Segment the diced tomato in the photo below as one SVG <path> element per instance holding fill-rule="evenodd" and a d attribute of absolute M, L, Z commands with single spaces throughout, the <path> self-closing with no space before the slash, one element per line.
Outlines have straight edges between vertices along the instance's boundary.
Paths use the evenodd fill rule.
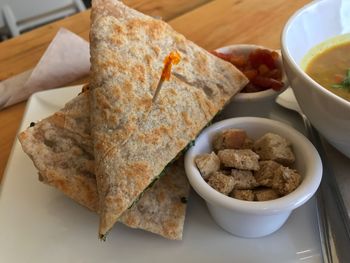
<path fill-rule="evenodd" d="M 268 50 L 264 49 L 258 49 L 250 53 L 249 58 L 253 68 L 258 68 L 261 64 L 265 64 L 269 69 L 273 69 L 276 68 L 275 61 L 275 60 L 272 55 L 272 52 Z"/>
<path fill-rule="evenodd" d="M 268 75 L 270 71 L 268 67 L 264 64 L 260 64 L 262 65 L 259 65 L 258 70 L 260 75 L 265 76 L 267 76 Z"/>
<path fill-rule="evenodd" d="M 278 60 L 279 56 L 278 52 L 274 51 L 273 52 L 272 50 L 271 55 L 275 62 Z"/>
<path fill-rule="evenodd" d="M 334 77 L 334 81 L 335 83 L 339 83 L 343 82 L 344 78 L 344 75 L 338 74 L 337 73 Z"/>
<path fill-rule="evenodd" d="M 230 57 L 230 60 L 229 61 L 234 65 L 239 68 L 242 68 L 246 66 L 247 62 L 246 58 L 244 57 L 246 56 L 240 55 L 239 55 L 232 53 Z"/>
<path fill-rule="evenodd" d="M 265 89 L 270 88 L 271 84 L 270 78 L 265 77 L 261 76 L 258 76 L 254 78 L 251 82 L 255 85 L 259 86 Z"/>
<path fill-rule="evenodd" d="M 282 74 L 281 70 L 280 70 L 276 68 L 277 69 L 270 70 L 268 74 L 266 75 L 267 77 L 281 81 L 282 79 Z"/>
<path fill-rule="evenodd" d="M 251 81 L 253 84 L 261 87 L 265 89 L 271 88 L 277 91 L 281 89 L 283 87 L 283 83 L 279 81 L 274 79 L 261 76 L 258 76 L 252 80 Z"/>
<path fill-rule="evenodd" d="M 243 72 L 242 73 L 250 80 L 254 79 L 257 75 L 258 77 L 258 71 L 254 69 L 245 69 L 241 71 Z"/>
<path fill-rule="evenodd" d="M 284 83 L 282 82 L 271 78 L 270 81 L 271 79 L 272 83 L 271 88 L 276 91 L 280 91 L 284 86 Z"/>
<path fill-rule="evenodd" d="M 214 51 L 212 53 L 220 58 L 230 62 L 240 70 L 250 81 L 246 86 L 241 92 L 256 92 L 265 90 L 270 88 L 274 90 L 279 91 L 284 85 L 282 81 L 282 72 L 278 67 L 277 62 L 279 55 L 277 52 L 264 49 L 257 49 L 246 56 L 242 54 L 233 53 L 229 54 L 225 54 Z"/>

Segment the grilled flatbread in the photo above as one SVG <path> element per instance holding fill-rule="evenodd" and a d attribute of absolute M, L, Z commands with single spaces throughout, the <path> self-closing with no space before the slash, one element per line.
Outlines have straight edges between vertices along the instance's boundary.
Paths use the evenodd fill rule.
<path fill-rule="evenodd" d="M 90 34 L 91 70 L 91 123 L 96 161 L 96 176 L 101 209 L 100 234 L 103 237 L 123 213 L 138 197 L 144 190 L 162 171 L 167 164 L 171 161 L 184 149 L 224 106 L 248 81 L 236 68 L 229 63 L 217 58 L 179 34 L 163 21 L 156 20 L 129 8 L 117 0 L 94 0 L 92 10 L 92 22 Z M 181 57 L 180 63 L 174 67 L 170 81 L 164 83 L 155 103 L 151 102 L 162 72 L 163 60 L 172 51 L 177 51 Z"/>
<path fill-rule="evenodd" d="M 93 211 L 98 212 L 99 206 L 95 175 L 94 171 L 95 163 L 90 132 L 90 115 L 87 91 L 71 101 L 61 110 L 31 127 L 18 135 L 23 148 L 33 161 L 39 172 L 39 177 L 42 182 L 55 187 L 74 200 Z M 186 207 L 185 201 L 188 197 L 189 187 L 183 167 L 183 160 L 180 159 L 166 169 L 165 174 L 143 193 L 137 203 L 123 213 L 119 221 L 130 227 L 143 229 L 160 235 L 166 238 L 178 240 L 182 238 Z"/>

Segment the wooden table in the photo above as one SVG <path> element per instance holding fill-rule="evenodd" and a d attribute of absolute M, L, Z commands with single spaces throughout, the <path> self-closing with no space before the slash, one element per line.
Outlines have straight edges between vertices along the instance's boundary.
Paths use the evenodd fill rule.
<path fill-rule="evenodd" d="M 217 0 L 213 1 L 207 0 L 180 0 L 176 1 L 160 0 L 156 1 L 148 0 L 124 0 L 128 5 L 152 16 L 160 16 L 177 30 L 196 43 L 206 49 L 214 49 L 225 45 L 239 43 L 249 43 L 263 45 L 273 48 L 279 48 L 281 31 L 288 18 L 298 9 L 311 0 L 296 0 L 292 1 L 278 0 Z M 42 27 L 10 40 L 0 43 L 0 81 L 34 67 L 60 27 L 64 27 L 88 40 L 90 10 Z M 0 111 L 0 181 L 2 176 L 23 115 L 26 101 Z M 77 83 L 85 81 L 81 80 Z"/>

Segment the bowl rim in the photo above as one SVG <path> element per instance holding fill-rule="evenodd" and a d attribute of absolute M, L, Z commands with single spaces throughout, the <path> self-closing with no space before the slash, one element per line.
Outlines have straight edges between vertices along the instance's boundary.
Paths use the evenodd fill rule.
<path fill-rule="evenodd" d="M 310 141 L 297 131 L 291 127 L 281 122 L 269 119 L 256 117 L 239 117 L 224 120 L 216 123 L 208 127 L 200 134 L 196 140 L 199 143 L 207 138 L 208 134 L 212 134 L 221 130 L 233 127 L 237 127 L 237 125 L 245 123 L 252 124 L 255 126 L 265 125 L 266 126 L 275 127 L 282 132 L 285 137 L 285 134 L 300 142 L 295 147 L 300 147 L 307 157 L 308 164 L 301 185 L 291 193 L 283 197 L 277 199 L 266 201 L 247 201 L 235 199 L 220 193 L 207 184 L 201 175 L 194 161 L 197 154 L 196 150 L 198 146 L 196 144 L 188 150 L 185 156 L 185 168 L 187 177 L 191 185 L 198 194 L 209 203 L 231 210 L 243 213 L 261 215 L 270 215 L 290 211 L 300 206 L 310 199 L 318 189 L 321 181 L 323 169 L 321 159 L 317 151 Z"/>
<path fill-rule="evenodd" d="M 309 82 L 311 82 L 313 88 L 316 89 L 325 95 L 329 96 L 338 103 L 340 103 L 344 106 L 348 107 L 350 106 L 350 102 L 343 98 L 333 93 L 318 83 L 309 76 L 294 59 L 289 50 L 287 43 L 287 36 L 290 29 L 293 23 L 298 17 L 303 15 L 308 9 L 318 5 L 318 4 L 326 2 L 327 0 L 317 0 L 307 4 L 295 12 L 288 20 L 283 29 L 281 36 L 281 49 L 284 59 L 288 61 L 289 63 L 298 74 Z M 333 0 L 328 0 L 330 2 Z"/>
<path fill-rule="evenodd" d="M 285 90 L 289 86 L 288 81 L 288 79 L 285 72 L 282 59 L 282 55 L 280 53 L 279 61 L 283 70 L 283 74 L 282 81 L 284 82 L 284 86 L 280 91 L 276 91 L 271 89 L 269 89 L 262 91 L 256 92 L 242 93 L 240 92 L 235 95 L 233 99 L 235 101 L 244 101 L 248 99 L 249 100 L 258 98 L 260 99 L 276 97 Z M 280 51 L 265 46 L 253 44 L 231 44 L 229 45 L 223 46 L 216 49 L 215 50 L 215 51 L 224 53 L 225 54 L 226 53 L 219 50 L 226 49 L 249 49 L 253 50 L 258 48 L 265 49 L 272 51 Z"/>

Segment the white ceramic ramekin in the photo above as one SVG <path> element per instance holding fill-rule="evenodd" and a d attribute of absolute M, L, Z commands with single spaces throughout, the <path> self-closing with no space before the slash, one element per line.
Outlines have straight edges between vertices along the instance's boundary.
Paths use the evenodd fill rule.
<path fill-rule="evenodd" d="M 227 231 L 238 236 L 251 238 L 264 236 L 272 233 L 280 228 L 288 218 L 291 212 L 303 204 L 311 198 L 317 190 L 321 180 L 322 174 L 322 164 L 318 153 L 314 147 L 302 134 L 285 124 L 268 119 L 252 117 L 241 117 L 228 119 L 214 124 L 205 129 L 197 139 L 194 146 L 189 149 L 185 157 L 185 169 L 190 183 L 193 188 L 206 202 L 210 213 L 218 225 Z M 230 128 L 240 128 L 246 130 L 249 137 L 256 139 L 264 134 L 268 132 L 274 132 L 288 139 L 292 144 L 296 158 L 295 167 L 302 176 L 303 180 L 299 187 L 291 193 L 283 197 L 274 200 L 258 202 L 240 200 L 229 197 L 218 192 L 211 187 L 205 182 L 196 166 L 194 160 L 197 155 L 204 153 L 208 153 L 212 151 L 212 140 L 214 135 L 220 131 Z"/>

